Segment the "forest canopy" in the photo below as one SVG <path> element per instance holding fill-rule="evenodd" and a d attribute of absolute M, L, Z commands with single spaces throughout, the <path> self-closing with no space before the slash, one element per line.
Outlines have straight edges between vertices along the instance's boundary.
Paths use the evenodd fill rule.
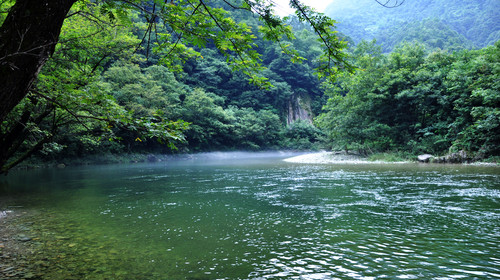
<path fill-rule="evenodd" d="M 432 153 L 438 155 L 462 150 L 470 153 L 470 157 L 478 159 L 500 154 L 500 62 L 500 41 L 494 45 L 478 50 L 467 50 L 451 53 L 440 51 L 429 52 L 420 44 L 405 44 L 386 56 L 381 53 L 381 48 L 373 42 L 361 42 L 353 51 L 354 59 L 363 70 L 353 75 L 347 75 L 340 79 L 338 84 L 329 84 L 326 91 L 330 98 L 324 108 L 324 112 L 317 118 L 317 123 L 328 135 L 331 142 L 338 149 L 354 149 L 366 154 L 375 151 L 399 150 L 411 154 Z"/>
<path fill-rule="evenodd" d="M 495 0 L 456 0 L 452 1 L 442 0 L 430 0 L 406 1 L 399 7 L 392 9 L 385 9 L 370 0 L 333 0 L 325 10 L 325 14 L 339 21 L 338 30 L 351 38 L 354 42 L 358 43 L 364 40 L 370 41 L 374 39 L 382 46 L 382 51 L 386 53 L 391 51 L 401 43 L 414 41 L 425 44 L 427 48 L 452 50 L 476 48 L 481 48 L 493 44 L 500 39 L 500 2 Z"/>
<path fill-rule="evenodd" d="M 0 165 L 3 173 L 37 151 L 58 151 L 68 146 L 53 140 L 64 136 L 61 131 L 71 131 L 84 138 L 84 143 L 95 145 L 103 139 L 122 140 L 121 131 L 140 142 L 152 138 L 173 148 L 175 142 L 183 142 L 188 123 L 183 121 L 172 121 L 166 117 L 175 114 L 155 103 L 164 88 L 134 83 L 127 85 L 131 95 L 125 100 L 119 100 L 120 94 L 108 90 L 123 92 L 125 88 L 117 88 L 103 80 L 102 74 L 112 63 L 124 59 L 143 67 L 152 65 L 151 61 L 167 67 L 168 71 L 180 75 L 188 61 L 203 59 L 201 49 L 217 49 L 217 60 L 225 64 L 225 68 L 246 75 L 242 79 L 251 83 L 250 91 L 258 91 L 270 87 L 260 50 L 266 45 L 272 45 L 294 63 L 307 60 L 289 43 L 296 38 L 287 18 L 281 18 L 274 15 L 272 2 L 262 1 L 133 1 L 32 1 L 13 1 L 5 0 L 0 3 L 2 25 L 0 29 L 0 82 L 4 85 L 0 91 L 0 119 L 2 126 L 2 148 L 0 152 Z M 321 78 L 334 79 L 337 72 L 351 69 L 342 50 L 347 44 L 334 32 L 334 21 L 298 1 L 293 0 L 289 3 L 296 11 L 296 22 L 306 22 L 310 31 L 314 33 L 319 51 L 309 65 L 317 69 L 316 74 Z M 179 99 L 182 103 L 189 98 L 189 93 L 181 93 Z"/>
<path fill-rule="evenodd" d="M 34 155 L 37 160 L 54 162 L 124 154 L 157 154 L 222 150 L 305 149 L 340 149 L 367 154 L 390 151 L 401 152 L 410 157 L 423 153 L 444 154 L 462 149 L 475 159 L 498 158 L 499 128 L 499 42 L 477 50 L 467 38 L 440 21 L 429 19 L 399 29 L 383 38 L 409 36 L 390 52 L 374 41 L 355 41 L 335 30 L 336 22 L 297 1 L 290 1 L 297 14 L 284 18 L 276 17 L 267 1 L 99 1 L 80 0 L 60 6 L 62 16 L 59 32 L 35 42 L 46 42 L 35 48 L 26 45 L 24 51 L 13 50 L 12 39 L 12 16 L 23 12 L 21 5 L 34 5 L 32 1 L 4 1 L 0 3 L 0 79 L 4 79 L 0 133 L 0 173 L 4 173 Z M 22 54 L 35 59 L 33 68 L 13 67 Z M 21 88 L 8 76 L 16 72 L 31 72 L 22 79 L 26 84 Z M 49 11 L 37 18 L 28 20 L 43 20 Z M 17 104 L 10 109 L 8 99 Z M 402 1 L 388 1 L 398 6 Z M 57 28 L 47 23 L 46 28 Z"/>

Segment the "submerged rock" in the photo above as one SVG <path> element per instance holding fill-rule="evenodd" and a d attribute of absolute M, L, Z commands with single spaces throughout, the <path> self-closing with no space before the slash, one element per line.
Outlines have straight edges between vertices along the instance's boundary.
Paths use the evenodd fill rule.
<path fill-rule="evenodd" d="M 2 218 L 7 217 L 8 213 L 13 212 L 11 211 L 0 211 L 0 218 Z"/>
<path fill-rule="evenodd" d="M 32 240 L 32 238 L 23 234 L 22 234 L 18 236 L 17 239 L 19 241 L 23 242 L 27 242 Z"/>

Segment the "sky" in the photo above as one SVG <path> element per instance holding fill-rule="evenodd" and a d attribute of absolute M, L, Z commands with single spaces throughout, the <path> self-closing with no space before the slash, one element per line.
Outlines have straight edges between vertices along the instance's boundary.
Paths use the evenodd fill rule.
<path fill-rule="evenodd" d="M 278 15 L 283 16 L 290 15 L 288 14 L 293 13 L 293 9 L 289 8 L 288 2 L 289 4 L 289 0 L 273 0 L 276 4 L 276 11 Z M 301 0 L 301 2 L 309 6 L 314 7 L 317 11 L 322 12 L 324 12 L 324 9 L 334 0 Z"/>

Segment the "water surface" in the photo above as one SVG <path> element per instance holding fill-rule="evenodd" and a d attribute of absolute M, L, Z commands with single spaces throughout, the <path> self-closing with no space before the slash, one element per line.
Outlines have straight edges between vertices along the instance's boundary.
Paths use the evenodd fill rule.
<path fill-rule="evenodd" d="M 15 172 L 0 181 L 0 191 L 19 196 L 18 204 L 39 213 L 31 228 L 40 245 L 51 257 L 47 260 L 46 279 L 500 279 L 500 167 L 487 167 L 404 164 L 311 165 L 283 162 L 284 154 L 251 156 L 218 154 L 191 159 L 147 164 L 111 165 Z"/>

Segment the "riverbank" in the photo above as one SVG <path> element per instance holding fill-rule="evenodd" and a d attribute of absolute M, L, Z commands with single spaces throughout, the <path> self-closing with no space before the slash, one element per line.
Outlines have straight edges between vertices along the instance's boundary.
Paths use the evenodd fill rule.
<path fill-rule="evenodd" d="M 308 153 L 306 151 L 284 150 L 270 150 L 266 151 L 219 151 L 209 152 L 189 153 L 167 154 L 113 154 L 91 155 L 80 158 L 70 158 L 48 161 L 42 161 L 41 159 L 33 158 L 24 162 L 11 170 L 25 170 L 45 168 L 64 168 L 70 166 L 77 166 L 115 164 L 142 163 L 168 162 L 174 160 L 188 160 L 204 158 L 209 159 L 232 159 L 237 160 L 241 159 L 271 157 L 275 156 L 286 157 L 291 157 L 300 154 Z"/>
<path fill-rule="evenodd" d="M 342 152 L 333 152 L 321 151 L 323 152 L 312 153 L 291 157 L 283 160 L 287 162 L 309 164 L 390 164 L 401 164 L 416 163 L 416 160 L 405 160 L 400 157 L 390 154 L 377 154 L 368 158 L 357 155 L 351 154 L 346 154 Z M 491 166 L 500 166 L 495 162 L 474 162 L 470 163 L 463 163 L 466 165 Z"/>
<path fill-rule="evenodd" d="M 405 161 L 401 160 L 395 161 L 373 160 L 357 155 L 352 154 L 348 154 L 337 152 L 333 152 L 321 151 L 323 152 L 311 153 L 297 156 L 285 159 L 284 161 L 288 162 L 310 164 L 372 164 L 395 163 L 409 163 L 412 161 Z"/>
<path fill-rule="evenodd" d="M 64 168 L 68 166 L 94 165 L 107 164 L 117 164 L 153 162 L 167 162 L 171 160 L 184 159 L 192 159 L 202 157 L 207 157 L 232 158 L 237 159 L 243 156 L 246 157 L 252 154 L 256 156 L 271 154 L 279 154 L 283 156 L 289 155 L 291 156 L 284 161 L 309 164 L 373 164 L 396 163 L 413 163 L 418 162 L 417 156 L 402 152 L 403 153 L 396 152 L 376 153 L 369 156 L 365 157 L 352 153 L 347 154 L 342 151 L 336 151 L 332 152 L 324 151 L 313 151 L 280 150 L 272 151 L 229 151 L 190 153 L 167 154 L 114 154 L 92 155 L 86 156 L 82 158 L 69 158 L 50 161 L 44 161 L 34 158 L 26 161 L 12 170 L 24 170 L 44 168 Z M 495 166 L 500 165 L 498 156 L 482 161 L 465 163 L 471 165 L 478 165 Z M 433 163 L 451 163 L 443 161 L 433 161 Z"/>

